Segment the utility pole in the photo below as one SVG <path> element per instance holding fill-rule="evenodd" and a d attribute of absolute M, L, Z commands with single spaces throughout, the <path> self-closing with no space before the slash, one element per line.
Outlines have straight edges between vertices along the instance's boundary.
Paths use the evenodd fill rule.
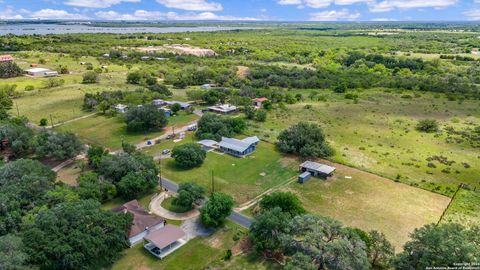
<path fill-rule="evenodd" d="M 162 154 L 161 153 L 159 161 L 159 165 L 160 169 L 159 170 L 159 184 L 162 191 L 163 191 L 163 186 L 161 174 L 162 170 L 161 163 L 162 158 Z"/>
<path fill-rule="evenodd" d="M 211 187 L 212 193 L 211 191 L 212 195 L 215 191 L 214 178 L 214 172 L 212 169 L 212 176 L 211 181 L 212 189 Z"/>
<path fill-rule="evenodd" d="M 52 115 L 50 113 L 51 127 L 53 130 L 54 126 Z"/>
<path fill-rule="evenodd" d="M 18 105 L 19 104 L 15 101 L 16 108 L 17 112 L 17 117 L 20 117 Z"/>

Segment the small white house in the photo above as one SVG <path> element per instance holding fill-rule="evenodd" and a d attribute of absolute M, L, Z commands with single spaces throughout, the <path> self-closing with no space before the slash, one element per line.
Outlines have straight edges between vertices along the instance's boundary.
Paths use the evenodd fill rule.
<path fill-rule="evenodd" d="M 117 112 L 122 113 L 126 113 L 126 112 L 128 108 L 128 106 L 123 104 L 117 104 L 114 108 Z"/>
<path fill-rule="evenodd" d="M 219 113 L 225 114 L 232 113 L 237 111 L 237 107 L 233 105 L 227 104 L 223 104 L 219 105 L 208 107 L 209 111 Z"/>
<path fill-rule="evenodd" d="M 33 68 L 25 70 L 28 75 L 34 77 L 54 77 L 58 76 L 58 72 L 57 71 L 53 71 L 49 69 L 43 68 Z"/>

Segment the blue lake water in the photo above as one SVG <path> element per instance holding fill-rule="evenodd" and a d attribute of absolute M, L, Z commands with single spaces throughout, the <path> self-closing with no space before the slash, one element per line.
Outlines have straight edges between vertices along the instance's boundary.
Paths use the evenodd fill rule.
<path fill-rule="evenodd" d="M 95 27 L 87 25 L 71 25 L 49 24 L 15 24 L 13 25 L 0 25 L 0 35 L 12 34 L 19 35 L 27 35 L 40 34 L 40 35 L 51 34 L 86 33 L 113 33 L 118 34 L 141 33 L 165 33 L 188 32 L 198 32 L 219 31 L 243 29 L 251 29 L 251 27 L 232 27 L 210 26 L 188 27 Z"/>

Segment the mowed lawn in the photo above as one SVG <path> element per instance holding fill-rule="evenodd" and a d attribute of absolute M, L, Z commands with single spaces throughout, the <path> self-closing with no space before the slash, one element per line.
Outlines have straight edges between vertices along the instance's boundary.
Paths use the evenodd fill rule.
<path fill-rule="evenodd" d="M 208 237 L 198 237 L 191 240 L 179 249 L 162 260 L 157 259 L 147 252 L 141 244 L 129 249 L 125 250 L 123 257 L 112 266 L 110 270 L 160 270 L 164 269 L 173 270 L 189 270 L 206 269 L 212 266 L 220 265 L 224 264 L 223 259 L 227 249 L 231 249 L 236 243 L 233 239 L 235 235 L 239 236 L 244 234 L 246 230 L 231 222 L 227 222 L 225 227 L 220 229 L 212 235 Z"/>
<path fill-rule="evenodd" d="M 228 193 L 233 196 L 237 203 L 242 203 L 252 199 L 268 189 L 283 183 L 297 175 L 296 169 L 297 163 L 290 159 L 283 157 L 275 148 L 271 143 L 260 142 L 257 151 L 248 157 L 242 158 L 237 158 L 223 153 L 213 152 L 208 153 L 204 163 L 201 167 L 190 169 L 183 169 L 178 167 L 173 159 L 169 159 L 162 161 L 162 176 L 172 180 L 178 183 L 192 181 L 199 183 L 209 191 L 211 187 L 212 172 L 213 170 L 215 190 Z"/>
<path fill-rule="evenodd" d="M 338 164 L 333 164 L 337 169 L 333 177 L 325 181 L 313 177 L 307 184 L 292 183 L 284 189 L 295 193 L 301 200 L 305 208 L 310 212 L 331 217 L 340 221 L 349 226 L 357 227 L 366 230 L 377 230 L 383 232 L 395 246 L 398 252 L 408 239 L 409 235 L 414 229 L 429 223 L 436 223 L 451 199 L 448 197 L 383 178 L 376 175 Z M 351 179 L 344 178 L 349 176 Z"/>
<path fill-rule="evenodd" d="M 95 115 L 90 117 L 67 123 L 59 127 L 58 129 L 75 133 L 84 143 L 99 145 L 112 149 L 120 149 L 122 140 L 131 143 L 139 143 L 143 141 L 157 137 L 164 134 L 165 130 L 155 132 L 135 133 L 127 132 L 125 123 L 121 116 L 111 117 L 107 117 L 100 115 Z M 197 116 L 193 114 L 188 114 L 181 112 L 178 116 L 170 117 L 168 127 L 180 127 L 186 125 L 191 122 L 196 120 Z"/>

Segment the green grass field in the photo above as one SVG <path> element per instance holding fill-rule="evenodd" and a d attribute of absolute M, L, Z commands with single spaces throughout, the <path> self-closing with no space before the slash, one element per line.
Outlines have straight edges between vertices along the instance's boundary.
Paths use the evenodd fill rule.
<path fill-rule="evenodd" d="M 112 149 L 117 149 L 121 148 L 121 142 L 124 140 L 130 143 L 137 143 L 160 136 L 165 132 L 165 129 L 157 132 L 137 133 L 129 133 L 126 129 L 126 125 L 121 117 L 122 116 L 111 117 L 107 117 L 100 115 L 96 115 L 68 123 L 59 127 L 59 130 L 74 132 L 80 139 L 86 143 L 100 145 Z M 197 116 L 193 114 L 188 114 L 181 112 L 178 116 L 170 117 L 168 126 L 181 127 L 195 120 Z"/>
<path fill-rule="evenodd" d="M 227 222 L 226 226 L 220 229 L 212 235 L 208 237 L 198 237 L 191 240 L 185 245 L 173 253 L 162 260 L 157 259 L 147 252 L 140 244 L 132 248 L 125 251 L 123 257 L 112 266 L 111 270 L 154 270 L 169 269 L 187 270 L 206 269 L 218 265 L 224 265 L 223 258 L 227 249 L 231 249 L 234 245 L 236 241 L 233 240 L 233 236 L 244 234 L 245 230 L 231 222 Z"/>
<path fill-rule="evenodd" d="M 333 177 L 326 181 L 314 178 L 305 184 L 292 183 L 284 190 L 293 191 L 301 200 L 305 208 L 310 212 L 332 217 L 349 226 L 357 227 L 366 230 L 378 230 L 384 233 L 398 251 L 408 239 L 409 234 L 416 228 L 428 223 L 436 223 L 451 199 L 447 197 L 380 177 L 376 175 L 345 166 L 336 164 L 337 169 Z M 352 179 L 345 178 L 346 175 Z"/>
<path fill-rule="evenodd" d="M 419 119 L 432 118 L 439 121 L 443 130 L 447 126 L 452 126 L 459 131 L 468 129 L 480 123 L 480 108 L 477 101 L 465 101 L 460 104 L 456 101 L 449 101 L 442 97 L 436 98 L 431 94 L 409 99 L 401 98 L 402 94 L 390 93 L 374 90 L 358 92 L 360 99 L 357 105 L 343 98 L 343 94 L 334 94 L 325 90 L 327 102 L 307 101 L 288 106 L 287 110 L 275 110 L 270 113 L 267 122 L 263 124 L 252 123 L 249 134 L 259 135 L 263 139 L 274 142 L 280 131 L 300 121 L 316 122 L 322 126 L 336 152 L 333 160 L 384 176 L 422 187 L 426 189 L 451 196 L 461 182 L 480 188 L 480 161 L 478 149 L 470 146 L 467 142 L 446 142 L 448 135 L 445 131 L 438 134 L 428 134 L 415 131 L 415 125 Z M 450 166 L 435 162 L 436 168 L 429 168 L 427 158 L 435 156 L 444 156 L 455 162 Z M 306 109 L 305 105 L 311 105 L 312 109 Z M 468 168 L 463 164 L 469 164 Z"/>
<path fill-rule="evenodd" d="M 266 190 L 287 181 L 298 174 L 294 168 L 296 166 L 291 159 L 285 158 L 270 144 L 260 142 L 257 151 L 251 155 L 245 158 L 238 158 L 228 155 L 215 152 L 209 152 L 205 161 L 201 167 L 187 170 L 177 167 L 173 159 L 169 159 L 162 161 L 162 176 L 177 182 L 183 182 L 192 181 L 196 182 L 210 190 L 211 184 L 212 170 L 214 174 L 215 184 L 215 190 L 225 192 L 233 196 L 237 203 L 241 203 L 252 199 Z"/>

